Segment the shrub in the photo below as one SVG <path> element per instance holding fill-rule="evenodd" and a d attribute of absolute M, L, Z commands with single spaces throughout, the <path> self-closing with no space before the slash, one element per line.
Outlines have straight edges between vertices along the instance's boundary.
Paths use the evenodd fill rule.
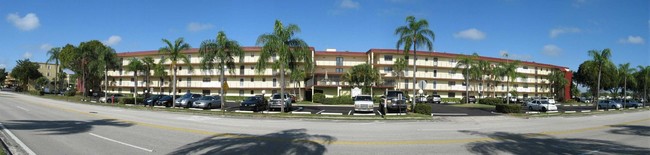
<path fill-rule="evenodd" d="M 431 106 L 428 104 L 417 104 L 415 107 L 415 113 L 427 115 L 430 115 L 432 110 Z"/>
<path fill-rule="evenodd" d="M 324 98 L 322 103 L 324 104 L 333 105 L 350 105 L 354 104 L 353 100 L 352 100 L 351 96 L 343 95 L 345 96 L 341 96 L 332 98 Z"/>
<path fill-rule="evenodd" d="M 325 95 L 321 93 L 317 93 L 312 97 L 312 101 L 315 103 L 323 103 L 324 98 L 325 100 Z"/>
<path fill-rule="evenodd" d="M 459 98 L 441 98 L 441 102 L 446 103 L 460 103 L 461 101 L 461 99 Z"/>
<path fill-rule="evenodd" d="M 482 104 L 493 105 L 497 105 L 502 103 L 502 99 L 496 98 L 482 98 L 484 99 L 479 99 L 479 103 Z"/>
<path fill-rule="evenodd" d="M 578 103 L 580 102 L 573 100 L 575 99 L 570 99 L 564 102 L 567 103 Z"/>
<path fill-rule="evenodd" d="M 516 104 L 508 104 L 510 105 L 502 104 L 497 104 L 496 107 L 496 111 L 502 113 L 520 113 L 521 111 L 521 106 Z"/>
<path fill-rule="evenodd" d="M 124 98 L 119 98 L 119 99 L 118 103 L 121 104 L 133 104 L 135 99 L 136 98 L 130 97 L 122 97 Z M 139 97 L 138 99 L 137 97 L 137 102 L 138 104 L 143 103 L 144 103 L 143 100 L 144 102 L 144 98 Z"/>
<path fill-rule="evenodd" d="M 375 103 L 379 103 L 384 101 L 383 100 L 382 101 L 381 96 L 374 96 L 373 98 L 373 102 Z"/>
<path fill-rule="evenodd" d="M 65 95 L 66 96 L 75 96 L 76 94 L 76 89 L 70 89 L 69 91 L 65 92 L 64 96 Z"/>
<path fill-rule="evenodd" d="M 34 95 L 40 95 L 41 91 L 34 90 L 30 90 L 29 93 L 29 94 Z"/>

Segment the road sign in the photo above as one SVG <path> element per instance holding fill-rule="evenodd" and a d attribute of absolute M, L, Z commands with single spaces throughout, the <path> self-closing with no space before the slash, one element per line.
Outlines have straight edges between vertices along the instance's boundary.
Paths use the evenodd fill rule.
<path fill-rule="evenodd" d="M 225 93 L 226 91 L 227 93 L 228 88 L 229 90 L 229 86 L 227 82 L 228 81 L 224 81 L 223 85 L 222 86 L 222 87 Z"/>
<path fill-rule="evenodd" d="M 419 81 L 418 85 L 420 89 L 425 89 L 427 82 L 424 80 L 420 80 L 422 81 Z"/>

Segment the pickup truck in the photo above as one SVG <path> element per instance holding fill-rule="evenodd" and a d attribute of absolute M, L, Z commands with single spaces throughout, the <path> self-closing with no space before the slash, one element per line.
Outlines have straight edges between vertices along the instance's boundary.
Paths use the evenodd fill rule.
<path fill-rule="evenodd" d="M 401 91 L 386 91 L 386 94 L 381 97 L 383 101 L 384 102 L 380 102 L 380 108 L 382 112 L 384 114 L 388 112 L 395 111 L 399 112 L 400 113 L 404 112 L 405 114 L 407 111 L 407 102 L 403 92 Z"/>

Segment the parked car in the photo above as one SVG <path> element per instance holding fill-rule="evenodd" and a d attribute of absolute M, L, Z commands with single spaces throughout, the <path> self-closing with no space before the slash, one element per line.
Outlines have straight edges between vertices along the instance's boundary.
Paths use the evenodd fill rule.
<path fill-rule="evenodd" d="M 283 103 L 280 93 L 276 93 L 272 95 L 270 100 L 269 101 L 269 107 L 268 105 L 269 110 L 274 109 L 281 109 L 283 106 L 285 109 L 285 111 L 289 111 L 292 109 L 292 105 L 290 95 L 286 94 L 284 94 L 284 97 L 285 99 Z"/>
<path fill-rule="evenodd" d="M 154 95 L 150 96 L 151 97 L 145 99 L 145 106 L 148 105 L 155 105 L 156 101 L 161 98 L 165 96 L 166 95 Z"/>
<path fill-rule="evenodd" d="M 613 100 L 600 100 L 598 103 L 598 108 L 601 109 L 618 109 L 622 108 L 622 104 L 617 102 Z"/>
<path fill-rule="evenodd" d="M 469 103 L 476 103 L 477 100 L 475 96 L 469 96 L 469 99 L 468 99 L 465 97 L 462 98 L 461 102 L 469 101 L 467 102 Z"/>
<path fill-rule="evenodd" d="M 538 99 L 539 100 L 534 100 L 527 103 L 528 110 L 533 111 L 533 110 L 538 111 L 546 112 L 547 111 L 556 111 L 558 110 L 556 105 L 554 103 L 550 103 L 548 100 L 544 100 Z"/>
<path fill-rule="evenodd" d="M 171 107 L 173 98 L 169 95 L 164 95 L 166 96 L 163 96 L 157 100 L 156 100 L 155 104 L 156 106 L 160 106 Z"/>
<path fill-rule="evenodd" d="M 221 108 L 221 100 L 220 96 L 203 96 L 199 98 L 196 101 L 192 102 L 192 106 L 190 107 L 206 109 Z"/>
<path fill-rule="evenodd" d="M 263 96 L 259 95 L 261 96 L 255 96 L 247 97 L 241 102 L 239 110 L 248 110 L 258 112 L 256 111 L 261 111 L 266 110 L 268 105 Z"/>
<path fill-rule="evenodd" d="M 118 99 L 124 97 L 124 95 L 122 94 L 110 94 L 109 93 L 108 98 L 101 97 L 99 100 L 100 102 L 107 103 L 113 103 L 114 100 L 116 102 L 120 100 Z"/>
<path fill-rule="evenodd" d="M 509 103 L 516 103 L 517 102 L 517 98 L 515 97 L 511 97 L 513 96 L 509 97 L 503 98 L 503 103 L 507 103 L 509 99 Z"/>
<path fill-rule="evenodd" d="M 555 104 L 556 103 L 554 99 L 553 98 L 545 97 L 540 97 L 540 100 L 544 101 L 548 101 L 550 103 Z"/>
<path fill-rule="evenodd" d="M 407 112 L 407 100 L 402 91 L 386 91 L 386 94 L 381 97 L 383 101 L 384 102 L 380 102 L 380 108 L 381 110 L 384 114 L 391 111 L 406 112 Z M 387 111 L 384 111 L 384 107 L 385 107 Z"/>
<path fill-rule="evenodd" d="M 293 94 L 290 95 L 291 101 L 291 103 L 296 103 L 296 99 L 297 97 Z"/>
<path fill-rule="evenodd" d="M 644 105 L 644 104 L 635 100 L 631 99 L 627 99 L 629 100 L 625 100 L 621 102 L 625 105 L 623 106 L 629 108 L 632 107 L 637 108 L 645 106 Z"/>
<path fill-rule="evenodd" d="M 441 99 L 440 95 L 435 95 L 435 94 L 433 95 L 429 95 L 427 98 L 427 102 L 430 103 L 436 103 L 440 104 L 441 103 Z"/>
<path fill-rule="evenodd" d="M 578 97 L 577 100 L 578 102 L 589 103 L 591 102 L 589 98 L 585 97 Z"/>
<path fill-rule="evenodd" d="M 176 106 L 181 107 L 189 108 L 191 107 L 193 102 L 199 99 L 199 98 L 203 96 L 200 94 L 189 94 L 189 96 L 185 96 L 178 101 L 178 99 L 177 98 Z"/>
<path fill-rule="evenodd" d="M 369 95 L 358 95 L 353 98 L 354 102 L 354 111 L 357 112 L 373 112 L 374 108 L 374 104 L 371 96 Z"/>

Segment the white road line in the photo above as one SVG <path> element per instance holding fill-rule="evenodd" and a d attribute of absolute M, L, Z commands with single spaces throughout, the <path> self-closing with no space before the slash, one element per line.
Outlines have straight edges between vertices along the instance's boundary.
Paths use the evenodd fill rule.
<path fill-rule="evenodd" d="M 433 113 L 430 115 L 435 116 L 465 116 L 469 114 L 464 113 Z"/>
<path fill-rule="evenodd" d="M 9 135 L 12 139 L 18 143 L 21 148 L 30 155 L 36 155 L 36 153 L 34 152 L 28 147 L 19 139 L 10 131 L 6 128 L 5 127 L 1 122 L 0 124 L 0 128 Z"/>
<path fill-rule="evenodd" d="M 89 133 L 90 135 L 106 140 L 110 141 L 124 145 L 128 146 L 142 150 L 149 152 L 153 152 L 153 150 L 149 149 L 148 149 L 141 147 L 126 143 L 115 140 L 105 137 L 92 133 Z"/>
<path fill-rule="evenodd" d="M 322 110 L 318 112 L 315 114 L 319 114 L 325 111 L 326 110 Z"/>
<path fill-rule="evenodd" d="M 20 106 L 16 106 L 16 107 L 25 111 L 31 111 L 27 109 Z"/>
<path fill-rule="evenodd" d="M 349 115 L 351 115 L 352 111 L 351 109 L 348 114 Z"/>

